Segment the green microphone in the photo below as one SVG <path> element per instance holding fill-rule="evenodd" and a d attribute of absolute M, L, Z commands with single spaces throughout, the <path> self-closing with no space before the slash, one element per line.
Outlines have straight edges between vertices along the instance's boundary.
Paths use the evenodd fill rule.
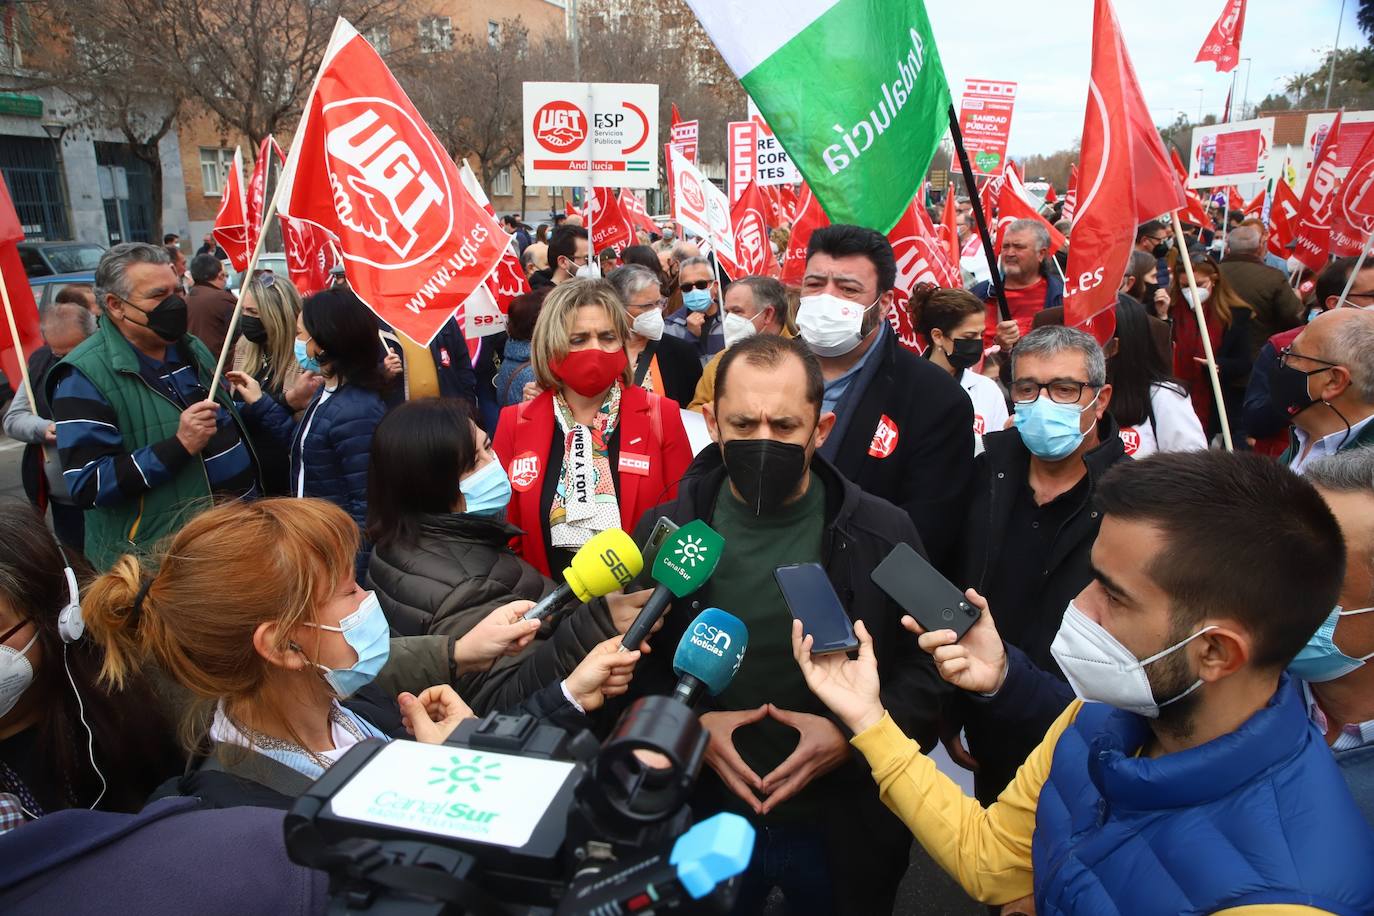
<path fill-rule="evenodd" d="M 698 519 L 687 523 L 670 534 L 659 549 L 650 574 L 657 584 L 651 596 L 621 641 L 621 651 L 637 650 L 674 597 L 681 598 L 699 589 L 715 570 L 724 546 L 724 539 L 703 521 Z"/>

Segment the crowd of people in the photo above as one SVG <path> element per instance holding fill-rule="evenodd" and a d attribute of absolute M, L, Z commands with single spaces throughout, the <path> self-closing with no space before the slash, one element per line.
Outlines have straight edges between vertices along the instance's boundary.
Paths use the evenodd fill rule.
<path fill-rule="evenodd" d="M 753 823 L 757 841 L 733 912 L 756 915 L 780 895 L 789 913 L 891 913 L 916 843 L 973 898 L 1005 913 L 1374 913 L 1374 900 L 1374 556 L 1374 269 L 1335 259 L 1303 302 L 1251 224 L 1231 227 L 1221 260 L 1197 243 L 1178 252 L 1163 221 L 1140 226 L 1107 345 L 1064 323 L 1063 288 L 1044 222 L 1020 219 L 1005 228 L 998 257 L 1009 318 L 1002 320 L 992 282 L 900 292 L 892 245 L 872 228 L 834 224 L 811 233 L 798 288 L 764 276 L 729 279 L 701 245 L 666 232 L 602 259 L 574 217 L 534 238 L 514 218 L 506 223 L 530 284 L 475 364 L 455 321 L 426 347 L 390 329 L 343 283 L 306 297 L 269 271 L 243 286 L 240 322 L 212 249 L 190 259 L 190 292 L 164 247 L 126 242 L 105 253 L 91 289 L 67 287 L 41 315 L 44 344 L 28 361 L 34 388 L 13 398 L 3 427 L 23 443 L 27 504 L 0 505 L 0 901 L 9 913 L 66 909 L 96 881 L 162 886 L 165 912 L 323 911 L 323 879 L 286 860 L 280 811 L 362 740 L 443 741 L 463 718 L 513 710 L 603 736 L 633 700 L 674 689 L 672 650 L 700 609 L 722 607 L 748 626 L 748 655 L 727 688 L 697 704 L 710 744 L 690 803 L 698 817 L 731 810 Z M 645 644 L 621 646 L 650 591 L 616 591 L 539 621 L 523 614 L 562 583 L 575 553 L 600 533 L 619 528 L 642 545 L 659 519 L 707 522 L 726 542 L 714 574 L 673 606 Z M 899 544 L 914 549 L 966 595 L 979 617 L 965 635 L 923 629 L 872 575 Z M 808 562 L 821 566 L 860 640 L 858 653 L 816 654 L 774 580 L 774 569 Z M 926 756 L 939 743 L 975 780 L 971 799 Z M 1215 403 L 1205 364 L 1204 333 L 1220 370 L 1223 405 Z M 211 389 L 219 348 L 229 341 L 231 370 Z M 173 870 L 213 859 L 198 887 Z M 898 339 L 897 317 L 917 331 L 917 349 Z M 1202 326 L 1180 258 L 1195 276 Z M 213 883 L 253 873 L 253 888 Z M 1237 450 L 1220 447 L 1226 421 Z"/>

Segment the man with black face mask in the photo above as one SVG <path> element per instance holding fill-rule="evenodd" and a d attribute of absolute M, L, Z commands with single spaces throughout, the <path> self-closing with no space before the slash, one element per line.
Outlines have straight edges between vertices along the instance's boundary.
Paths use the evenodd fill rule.
<path fill-rule="evenodd" d="M 98 570 L 108 569 L 121 554 L 146 549 L 217 497 L 252 497 L 258 494 L 258 470 L 244 426 L 224 385 L 210 401 L 208 389 L 217 357 L 187 331 L 188 314 L 166 252 L 144 243 L 125 243 L 107 250 L 96 269 L 95 282 L 103 314 L 96 332 L 49 372 L 45 385 L 56 423 L 58 452 L 73 502 L 86 508 L 86 556 Z"/>
<path fill-rule="evenodd" d="M 936 716 L 945 688 L 911 636 L 898 626 L 902 611 L 872 583 L 870 573 L 900 541 L 922 548 L 909 515 L 889 502 L 863 492 L 817 452 L 833 428 L 834 414 L 822 410 L 823 378 L 819 362 L 803 342 L 772 335 L 754 335 L 728 348 L 719 365 L 713 401 L 702 409 L 717 447 L 705 449 L 682 479 L 677 499 L 644 514 L 636 540 L 641 542 L 660 515 L 680 523 L 703 518 L 724 537 L 726 545 L 714 574 L 700 590 L 676 602 L 654 644 L 673 646 L 696 613 L 713 605 L 739 616 L 749 628 L 749 656 L 723 694 L 703 700 L 702 721 L 712 737 L 705 757 L 711 772 L 703 774 L 691 805 L 703 814 L 725 809 L 747 816 L 759 830 L 754 859 L 735 912 L 757 914 L 772 887 L 781 888 L 794 912 L 869 914 L 891 912 L 896 889 L 908 864 L 909 842 L 855 764 L 843 731 L 807 690 L 790 655 L 790 613 L 772 574 L 779 565 L 821 563 L 849 616 L 874 628 L 879 667 L 894 680 L 888 696 L 928 746 L 934 741 Z M 671 652 L 659 651 L 641 661 L 631 689 L 638 695 L 672 692 Z"/>
<path fill-rule="evenodd" d="M 1270 397 L 1275 407 L 1288 413 L 1292 427 L 1289 447 L 1280 460 L 1300 474 L 1308 463 L 1344 449 L 1374 444 L 1374 355 L 1374 313 L 1359 309 L 1341 308 L 1318 316 L 1281 352 L 1269 375 Z"/>

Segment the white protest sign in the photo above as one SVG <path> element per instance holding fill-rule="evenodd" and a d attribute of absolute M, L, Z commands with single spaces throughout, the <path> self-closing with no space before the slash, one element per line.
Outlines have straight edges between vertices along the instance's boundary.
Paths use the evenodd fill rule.
<path fill-rule="evenodd" d="M 755 170 L 754 175 L 760 187 L 787 185 L 795 185 L 801 181 L 801 177 L 790 157 L 779 142 L 753 102 L 752 98 L 748 98 L 748 118 L 757 124 L 755 152 Z"/>
<path fill-rule="evenodd" d="M 524 82 L 523 116 L 525 183 L 529 186 L 585 186 L 590 151 L 593 187 L 657 188 L 658 182 L 658 88 L 657 84 Z"/>

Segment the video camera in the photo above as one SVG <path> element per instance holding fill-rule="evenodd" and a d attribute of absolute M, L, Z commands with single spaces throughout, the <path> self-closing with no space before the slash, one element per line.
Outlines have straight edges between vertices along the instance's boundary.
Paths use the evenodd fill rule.
<path fill-rule="evenodd" d="M 417 914 L 556 914 L 725 913 L 737 896 L 737 878 L 750 862 L 755 832 L 746 819 L 724 812 L 694 825 L 685 802 L 700 771 L 709 737 L 686 700 L 702 687 L 718 694 L 738 668 L 748 636 L 743 624 L 727 613 L 712 608 L 702 614 L 718 632 L 731 632 L 723 650 L 688 631 L 673 662 L 690 691 L 641 698 L 628 709 L 602 745 L 584 730 L 573 734 L 528 715 L 492 715 L 463 722 L 442 745 L 367 740 L 350 750 L 295 802 L 286 818 L 286 845 L 293 862 L 330 873 L 331 913 L 370 912 L 385 916 Z"/>

